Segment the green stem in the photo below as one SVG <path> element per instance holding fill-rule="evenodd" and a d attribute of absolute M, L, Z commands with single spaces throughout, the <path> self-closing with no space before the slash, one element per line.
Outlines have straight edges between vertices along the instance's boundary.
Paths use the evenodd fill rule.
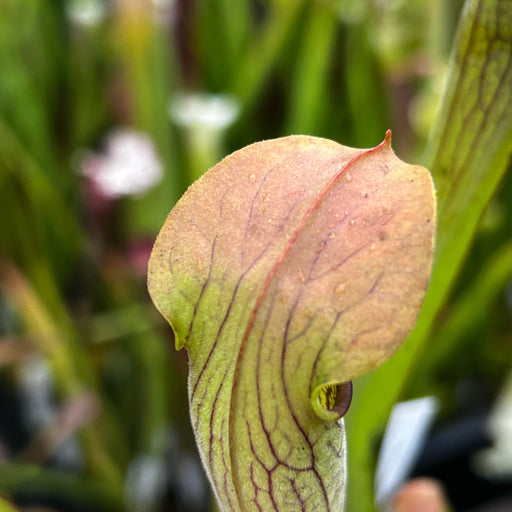
<path fill-rule="evenodd" d="M 300 133 L 314 135 L 317 131 L 322 109 L 318 107 L 325 103 L 332 48 L 335 40 L 336 32 L 339 22 L 332 10 L 323 5 L 315 4 L 309 9 L 303 36 L 299 51 L 294 79 L 293 79 L 290 97 L 289 118 L 286 133 Z"/>

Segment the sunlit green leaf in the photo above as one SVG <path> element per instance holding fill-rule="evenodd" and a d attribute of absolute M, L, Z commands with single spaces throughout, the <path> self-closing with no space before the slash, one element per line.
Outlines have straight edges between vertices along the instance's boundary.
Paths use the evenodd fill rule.
<path fill-rule="evenodd" d="M 19 509 L 15 507 L 12 503 L 5 499 L 1 497 L 0 498 L 0 512 L 18 512 Z"/>

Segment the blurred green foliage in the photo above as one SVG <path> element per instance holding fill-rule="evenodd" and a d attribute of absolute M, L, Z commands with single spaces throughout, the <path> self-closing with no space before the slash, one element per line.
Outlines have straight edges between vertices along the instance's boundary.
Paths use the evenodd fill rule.
<path fill-rule="evenodd" d="M 293 0 L 110 0 L 0 0 L 0 235 L 0 389 L 16 403 L 24 369 L 32 360 L 43 361 L 51 368 L 51 391 L 56 410 L 52 421 L 12 442 L 8 434 L 14 424 L 24 429 L 22 414 L 6 413 L 0 418 L 0 492 L 15 500 L 27 492 L 62 499 L 88 506 L 88 510 L 159 510 L 158 503 L 142 505 L 126 499 L 126 478 L 138 457 L 145 454 L 176 468 L 183 462 L 176 450 L 169 456 L 169 437 L 178 436 L 181 451 L 193 450 L 186 401 L 186 362 L 172 349 L 171 334 L 151 306 L 145 290 L 145 263 L 153 241 L 166 215 L 193 178 L 232 151 L 257 140 L 297 133 L 323 136 L 351 146 L 368 147 L 380 143 L 387 128 L 393 129 L 393 148 L 402 159 L 421 163 L 449 64 L 449 53 L 463 1 Z M 496 393 L 512 360 L 511 252 L 512 180 L 509 173 L 484 215 L 470 216 L 477 229 L 469 234 L 452 272 L 460 271 L 457 283 L 443 291 L 443 308 L 434 315 L 419 358 L 406 369 L 395 398 L 436 393 L 442 400 L 445 418 L 470 412 L 453 397 L 460 382 L 477 380 L 490 398 Z M 154 145 L 164 173 L 161 181 L 149 191 L 109 198 L 92 178 L 98 159 L 109 159 L 106 141 L 112 132 L 124 128 L 149 137 Z M 364 454 L 353 453 L 357 480 L 370 482 L 375 460 L 374 444 L 383 425 L 370 414 L 348 414 L 349 427 L 372 435 L 355 443 L 356 452 L 364 442 Z M 236 102 L 230 119 L 219 120 L 218 109 L 207 119 L 181 116 L 185 95 L 198 93 L 206 111 L 214 103 Z M 48 464 L 62 439 L 76 438 L 81 456 L 80 470 L 68 475 L 58 464 Z M 372 494 L 365 485 L 359 511 L 371 506 Z M 364 394 L 371 381 L 358 385 L 369 405 L 381 397 Z M 192 510 L 175 498 L 166 510 Z M 93 397 L 93 408 L 83 397 Z M 424 157 L 436 165 L 434 156 Z"/>

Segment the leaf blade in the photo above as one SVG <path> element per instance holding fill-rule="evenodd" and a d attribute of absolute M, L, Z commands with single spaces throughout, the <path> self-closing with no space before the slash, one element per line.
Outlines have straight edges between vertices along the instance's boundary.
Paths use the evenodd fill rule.
<path fill-rule="evenodd" d="M 344 428 L 334 407 L 343 383 L 379 364 L 397 348 L 415 319 L 429 275 L 435 217 L 431 178 L 425 169 L 404 164 L 391 151 L 389 133 L 384 142 L 371 150 L 355 150 L 323 139 L 295 136 L 251 145 L 227 158 L 198 181 L 172 211 L 158 239 L 150 261 L 148 285 L 155 304 L 172 324 L 181 346 L 186 346 L 190 357 L 189 391 L 191 416 L 202 458 L 224 510 L 290 510 L 307 506 L 319 510 L 338 510 L 343 507 L 345 464 Z M 354 338 L 364 321 L 386 326 L 381 333 L 363 332 L 355 344 Z M 392 303 L 398 273 L 400 306 Z M 387 266 L 397 274 L 387 278 L 380 269 Z M 328 389 L 332 401 L 317 398 Z M 399 269 L 412 264 L 408 275 Z"/>

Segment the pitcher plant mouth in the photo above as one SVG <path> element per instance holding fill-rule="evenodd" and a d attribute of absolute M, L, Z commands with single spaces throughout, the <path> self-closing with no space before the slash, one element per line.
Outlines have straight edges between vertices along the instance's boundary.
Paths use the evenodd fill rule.
<path fill-rule="evenodd" d="M 328 421 L 334 421 L 343 417 L 348 411 L 352 400 L 353 390 L 352 381 L 340 383 L 325 384 L 314 389 L 311 399 L 311 403 L 314 411 L 321 419 Z"/>
<path fill-rule="evenodd" d="M 430 274 L 435 226 L 435 199 L 431 177 L 425 168 L 406 164 L 394 156 L 389 130 L 383 142 L 370 150 L 350 148 L 325 139 L 303 136 L 293 136 L 257 143 L 233 153 L 197 180 L 171 211 L 157 239 L 149 262 L 148 287 L 154 303 L 173 327 L 177 348 L 185 347 L 189 355 L 189 394 L 191 418 L 201 456 L 222 511 L 268 510 L 283 511 L 301 510 L 306 506 L 319 511 L 342 511 L 345 491 L 345 433 L 342 419 L 351 405 L 353 379 L 375 368 L 396 351 L 414 324 Z"/>

